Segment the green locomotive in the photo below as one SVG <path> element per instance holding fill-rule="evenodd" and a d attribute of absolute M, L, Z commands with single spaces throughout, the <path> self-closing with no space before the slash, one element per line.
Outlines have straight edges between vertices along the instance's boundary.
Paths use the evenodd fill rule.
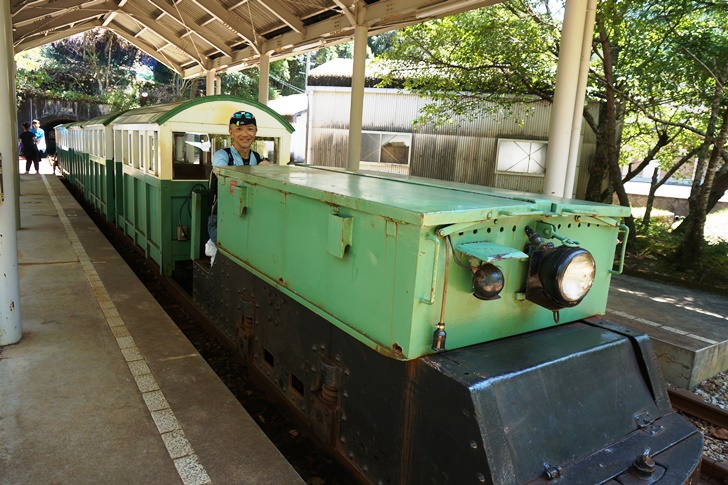
<path fill-rule="evenodd" d="M 313 167 L 215 167 L 218 176 L 218 253 L 212 267 L 205 258 L 195 261 L 193 299 L 264 381 L 300 415 L 314 434 L 366 481 L 377 484 L 666 483 L 697 481 L 703 436 L 672 410 L 648 337 L 599 318 L 605 311 L 611 273 L 621 271 L 623 248 L 614 258 L 626 208 L 411 177 L 392 178 Z"/>

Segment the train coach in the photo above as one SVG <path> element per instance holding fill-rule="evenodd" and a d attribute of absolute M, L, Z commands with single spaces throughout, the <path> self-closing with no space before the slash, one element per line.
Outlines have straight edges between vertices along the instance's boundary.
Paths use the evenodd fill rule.
<path fill-rule="evenodd" d="M 697 483 L 703 435 L 671 409 L 664 382 L 648 337 L 603 319 L 611 275 L 621 271 L 624 249 L 616 250 L 627 208 L 411 177 L 392 178 L 317 167 L 259 166 L 251 167 L 218 167 L 218 252 L 213 265 L 203 258 L 194 262 L 193 300 L 262 381 L 305 422 L 313 434 L 368 484 L 568 484 Z"/>
<path fill-rule="evenodd" d="M 229 145 L 228 123 L 232 112 L 247 110 L 255 115 L 258 126 L 258 137 L 253 148 L 274 163 L 289 162 L 291 125 L 269 108 L 252 100 L 230 96 L 207 96 L 180 102 L 139 108 L 57 127 L 56 132 L 62 143 L 58 158 L 67 178 L 109 221 L 113 221 L 158 267 L 163 276 L 172 275 L 178 262 L 193 259 L 206 238 L 206 219 L 192 220 L 189 204 L 192 192 L 206 192 L 213 152 Z M 198 224 L 195 233 L 200 239 L 191 239 L 191 224 Z"/>
<path fill-rule="evenodd" d="M 67 154 L 59 152 L 59 162 L 69 181 L 98 212 L 108 221 L 114 221 L 116 212 L 114 180 L 113 145 L 111 122 L 124 112 L 122 111 L 101 116 L 85 121 L 68 124 L 56 129 L 57 137 L 63 137 L 63 131 L 70 133 L 71 145 L 71 151 Z"/>

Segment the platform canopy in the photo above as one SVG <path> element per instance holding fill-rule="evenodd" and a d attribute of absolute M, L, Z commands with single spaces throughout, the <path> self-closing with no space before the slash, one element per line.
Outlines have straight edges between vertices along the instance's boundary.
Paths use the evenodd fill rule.
<path fill-rule="evenodd" d="M 501 0 L 193 0 L 10 0 L 13 31 L 13 46 L 16 53 L 95 28 L 109 29 L 186 78 L 198 77 L 210 71 L 222 72 L 244 69 L 258 65 L 262 54 L 269 55 L 271 61 L 353 39 L 355 25 L 368 27 L 369 36 L 431 19 L 493 4 Z"/>

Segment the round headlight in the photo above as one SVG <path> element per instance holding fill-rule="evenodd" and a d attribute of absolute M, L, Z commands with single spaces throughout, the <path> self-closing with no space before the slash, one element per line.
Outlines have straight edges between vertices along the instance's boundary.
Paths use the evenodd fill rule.
<path fill-rule="evenodd" d="M 493 300 L 499 298 L 498 294 L 502 291 L 504 284 L 504 279 L 502 271 L 496 266 L 490 263 L 485 263 L 480 266 L 473 275 L 473 295 L 477 298 L 483 300 Z"/>
<path fill-rule="evenodd" d="M 558 304 L 566 307 L 575 306 L 587 295 L 594 281 L 596 270 L 596 266 L 593 256 L 585 249 L 562 246 L 546 255 L 539 269 L 539 278 L 548 296 Z"/>

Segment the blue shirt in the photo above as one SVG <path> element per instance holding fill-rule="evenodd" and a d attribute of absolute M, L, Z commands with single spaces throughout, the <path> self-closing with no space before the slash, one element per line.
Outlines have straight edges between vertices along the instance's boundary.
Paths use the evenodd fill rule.
<path fill-rule="evenodd" d="M 214 153 L 212 163 L 213 166 L 228 166 L 229 159 L 228 154 L 225 149 L 220 149 Z M 244 165 L 243 159 L 234 146 L 230 147 L 233 158 L 234 165 L 239 166 Z M 251 149 L 250 154 L 250 160 L 249 165 L 257 165 L 259 162 L 259 157 L 257 157 Z"/>
<path fill-rule="evenodd" d="M 30 130 L 35 136 L 37 141 L 44 137 L 44 131 L 42 128 L 38 127 L 37 129 L 33 128 L 30 129 Z"/>

